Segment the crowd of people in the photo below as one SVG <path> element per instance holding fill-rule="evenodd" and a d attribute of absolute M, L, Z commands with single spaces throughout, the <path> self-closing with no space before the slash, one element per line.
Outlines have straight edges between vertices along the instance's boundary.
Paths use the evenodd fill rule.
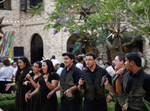
<path fill-rule="evenodd" d="M 150 102 L 150 86 L 148 85 L 150 82 L 150 74 L 146 73 L 141 65 L 141 56 L 137 53 L 120 54 L 116 56 L 113 62 L 115 64 L 111 65 L 108 61 L 104 63 L 101 59 L 97 65 L 97 59 L 96 55 L 92 52 L 87 53 L 84 58 L 82 56 L 78 57 L 76 61 L 73 53 L 66 52 L 62 54 L 64 63 L 60 63 L 53 54 L 51 60 L 36 61 L 31 67 L 31 65 L 26 57 L 20 57 L 17 64 L 13 63 L 15 64 L 14 69 L 10 64 L 8 59 L 4 59 L 3 62 L 4 66 L 0 70 L 0 91 L 3 93 L 9 93 L 14 90 L 16 93 L 15 105 L 16 111 L 58 111 L 58 105 L 56 92 L 60 90 L 61 106 L 61 111 L 107 111 L 107 103 L 111 102 L 113 96 L 115 100 L 115 111 L 148 111 L 142 99 L 144 99 Z M 15 76 L 15 83 L 11 83 L 11 77 Z M 105 88 L 106 86 L 109 92 L 107 98 L 105 92 Z M 17 85 L 16 91 L 12 87 Z M 18 65 L 17 70 L 14 70 L 16 67 L 15 66 Z M 15 75 L 14 71 L 16 71 Z"/>

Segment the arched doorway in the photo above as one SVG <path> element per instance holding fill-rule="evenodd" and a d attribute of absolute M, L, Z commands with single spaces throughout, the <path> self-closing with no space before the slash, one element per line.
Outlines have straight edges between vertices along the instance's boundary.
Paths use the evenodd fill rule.
<path fill-rule="evenodd" d="M 84 33 L 86 34 L 81 34 L 79 35 L 75 34 L 70 36 L 67 42 L 67 52 L 73 52 L 74 48 L 75 49 L 77 50 L 73 53 L 76 55 L 89 53 L 87 52 L 93 52 L 97 55 L 98 55 L 98 51 L 96 47 L 92 46 L 91 43 L 95 41 L 92 41 L 90 37 L 88 37 L 88 34 Z"/>
<path fill-rule="evenodd" d="M 73 52 L 73 50 L 76 45 L 75 46 L 76 41 L 80 38 L 78 35 L 74 34 L 75 35 L 70 36 L 67 42 L 67 52 Z M 83 47 L 79 48 L 77 51 L 76 49 L 75 55 L 78 55 L 84 53 L 85 55 L 85 49 Z"/>
<path fill-rule="evenodd" d="M 32 65 L 35 61 L 41 61 L 43 56 L 43 41 L 40 35 L 38 34 L 34 34 L 32 39 L 31 42 L 31 61 Z"/>

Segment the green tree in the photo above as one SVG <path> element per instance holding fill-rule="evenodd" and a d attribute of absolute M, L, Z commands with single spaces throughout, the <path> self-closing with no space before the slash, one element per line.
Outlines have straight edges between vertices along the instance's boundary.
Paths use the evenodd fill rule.
<path fill-rule="evenodd" d="M 46 18 L 46 21 L 44 29 L 54 28 L 54 35 L 57 34 L 60 30 L 64 30 L 64 32 L 69 31 L 70 35 L 75 34 L 84 35 L 85 33 L 88 39 L 93 40 L 97 40 L 100 42 L 96 42 L 95 46 L 100 43 L 105 45 L 109 50 L 118 49 L 119 53 L 123 53 L 122 49 L 126 46 L 131 44 L 139 37 L 144 36 L 148 37 L 148 35 L 150 32 L 150 12 L 149 14 L 150 6 L 150 1 L 148 0 L 95 0 L 54 0 L 55 4 L 54 6 L 55 8 L 51 13 L 47 12 L 48 18 Z M 32 11 L 34 16 L 36 14 L 40 14 L 40 11 L 44 8 L 38 8 L 37 6 L 29 9 L 29 11 Z M 108 36 L 111 34 L 111 30 L 113 30 L 112 35 L 108 40 Z M 39 4 L 43 7 L 44 5 Z M 123 29 L 127 28 L 127 30 Z"/>

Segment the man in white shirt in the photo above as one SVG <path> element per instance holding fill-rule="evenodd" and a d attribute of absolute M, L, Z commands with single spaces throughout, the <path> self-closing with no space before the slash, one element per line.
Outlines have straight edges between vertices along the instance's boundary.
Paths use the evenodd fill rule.
<path fill-rule="evenodd" d="M 64 63 L 61 63 L 59 68 L 56 73 L 60 75 L 58 76 L 61 76 L 62 71 L 64 67 Z"/>
<path fill-rule="evenodd" d="M 76 68 L 77 67 L 81 70 L 83 70 L 83 65 L 84 61 L 82 56 L 79 56 L 78 59 L 78 63 L 76 64 Z"/>
<path fill-rule="evenodd" d="M 109 62 L 105 62 L 105 66 L 107 71 L 111 76 L 112 78 L 115 73 L 115 71 Z"/>
<path fill-rule="evenodd" d="M 53 64 L 54 68 L 56 64 L 59 64 L 59 61 L 54 57 L 56 56 L 52 55 L 51 60 Z"/>

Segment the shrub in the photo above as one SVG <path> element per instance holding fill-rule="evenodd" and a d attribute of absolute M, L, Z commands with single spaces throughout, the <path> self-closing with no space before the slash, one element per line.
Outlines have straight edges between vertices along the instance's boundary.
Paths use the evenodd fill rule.
<path fill-rule="evenodd" d="M 9 100 L 15 99 L 15 94 L 4 94 L 0 93 L 0 101 Z"/>
<path fill-rule="evenodd" d="M 5 111 L 15 111 L 15 107 L 14 103 L 15 105 L 15 100 L 4 100 L 6 101 L 1 101 L 0 104 L 0 108 L 1 108 Z"/>

